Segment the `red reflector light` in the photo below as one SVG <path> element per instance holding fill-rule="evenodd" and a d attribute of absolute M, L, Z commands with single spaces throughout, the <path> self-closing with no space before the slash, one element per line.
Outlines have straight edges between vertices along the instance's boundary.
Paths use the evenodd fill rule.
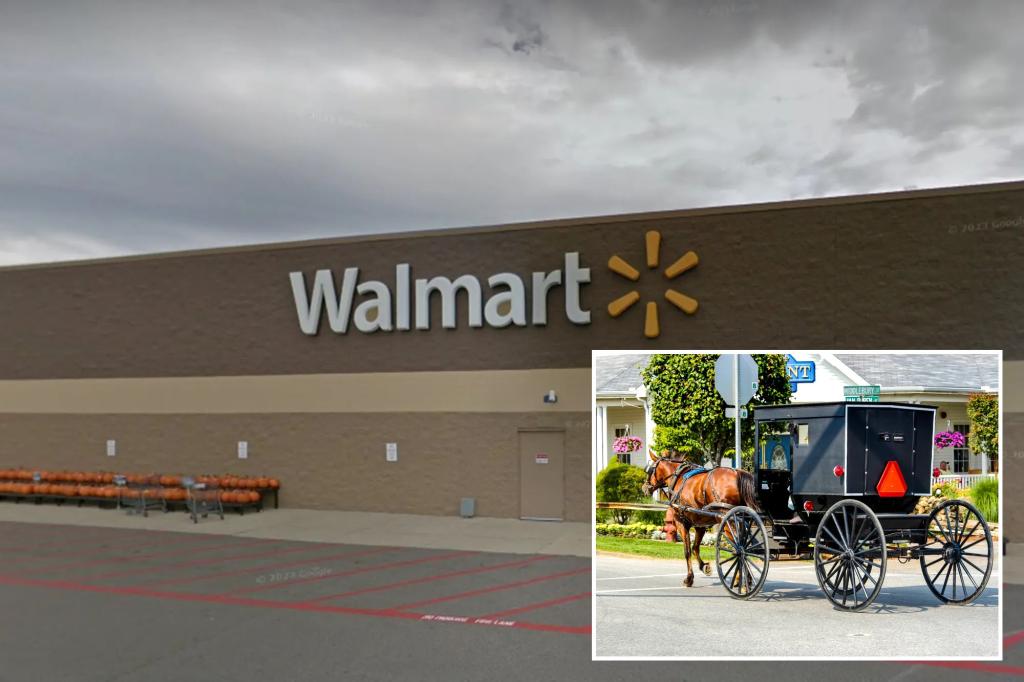
<path fill-rule="evenodd" d="M 841 478 L 844 474 L 845 472 L 842 466 L 840 465 L 836 465 L 833 470 L 833 474 L 837 477 Z"/>
<path fill-rule="evenodd" d="M 937 467 L 935 468 L 934 468 L 932 473 L 934 478 L 938 478 L 941 474 L 941 470 Z"/>
<path fill-rule="evenodd" d="M 886 465 L 877 485 L 876 490 L 881 497 L 901 497 L 905 495 L 907 491 L 907 486 L 899 466 L 895 460 L 890 460 Z"/>
<path fill-rule="evenodd" d="M 803 503 L 803 507 L 804 511 L 808 512 L 812 512 L 814 510 L 814 506 L 812 502 L 808 500 Z"/>

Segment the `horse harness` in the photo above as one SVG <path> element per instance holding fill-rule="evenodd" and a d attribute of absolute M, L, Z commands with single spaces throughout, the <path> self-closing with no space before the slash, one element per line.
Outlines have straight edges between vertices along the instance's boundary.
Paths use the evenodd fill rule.
<path fill-rule="evenodd" d="M 684 483 L 687 478 L 706 475 L 702 483 L 701 488 L 705 499 L 711 498 L 712 502 L 708 506 L 718 504 L 722 502 L 713 484 L 710 490 L 710 497 L 708 491 L 708 485 L 717 469 L 705 469 L 687 462 L 682 462 L 664 483 L 662 488 L 667 488 L 672 491 L 669 502 L 669 506 L 684 513 L 698 513 L 710 515 L 716 515 L 707 511 L 679 504 L 679 499 L 684 485 L 680 485 L 677 490 L 675 487 L 681 478 Z M 686 467 L 693 467 L 685 471 Z"/>

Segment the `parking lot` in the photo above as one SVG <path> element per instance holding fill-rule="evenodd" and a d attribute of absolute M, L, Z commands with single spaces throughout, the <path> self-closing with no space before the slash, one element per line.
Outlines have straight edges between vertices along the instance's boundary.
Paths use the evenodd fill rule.
<path fill-rule="evenodd" d="M 922 658 L 962 656 L 981 657 L 998 655 L 999 615 L 997 592 L 999 573 L 994 573 L 985 593 L 971 606 L 943 606 L 929 592 L 916 561 L 905 565 L 890 560 L 880 598 L 862 613 L 846 613 L 833 608 L 819 590 L 812 563 L 804 561 L 773 562 L 763 592 L 747 602 L 730 598 L 714 573 L 709 578 L 697 572 L 693 589 L 681 588 L 682 562 L 601 555 L 597 563 L 597 592 L 596 651 L 598 656 L 666 656 L 665 641 L 690 643 L 672 653 L 683 656 L 825 656 L 866 657 L 899 656 L 909 651 Z"/>
<path fill-rule="evenodd" d="M 5 615 L 1 680 L 236 679 L 343 679 L 348 671 L 362 678 L 460 678 L 473 666 L 495 665 L 517 675 L 530 668 L 529 656 L 541 656 L 533 665 L 570 674 L 566 651 L 578 662 L 589 659 L 591 568 L 587 558 L 297 542 L 215 535 L 31 524 L 1 523 L 0 609 Z"/>

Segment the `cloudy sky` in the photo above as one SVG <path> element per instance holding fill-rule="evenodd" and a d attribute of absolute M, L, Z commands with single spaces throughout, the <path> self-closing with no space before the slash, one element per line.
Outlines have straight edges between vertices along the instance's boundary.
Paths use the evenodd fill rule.
<path fill-rule="evenodd" d="M 427 1 L 183 3 L 91 2 L 57 3 L 8 0 L 0 11 L 0 265 L 383 231 L 448 227 L 1021 179 L 1024 155 L 1024 2 L 846 2 L 745 0 L 516 2 Z"/>

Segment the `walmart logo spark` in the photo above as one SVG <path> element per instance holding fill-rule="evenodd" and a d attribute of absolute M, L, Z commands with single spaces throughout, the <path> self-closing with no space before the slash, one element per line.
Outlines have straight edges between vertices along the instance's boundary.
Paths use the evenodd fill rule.
<path fill-rule="evenodd" d="M 695 252 L 689 251 L 666 268 L 664 274 L 669 281 L 698 266 L 699 260 Z M 659 268 L 661 236 L 660 232 L 652 230 L 645 233 L 646 257 L 646 264 L 649 269 Z M 665 299 L 684 313 L 691 315 L 698 310 L 698 301 L 672 288 L 667 288 L 664 294 Z M 610 317 L 616 318 L 620 316 L 641 299 L 638 291 L 633 290 L 607 304 Z M 615 273 L 635 283 L 640 277 L 640 272 L 618 255 L 613 255 L 608 262 L 608 268 Z M 647 338 L 657 338 L 660 333 L 657 302 L 649 301 L 646 305 L 644 333 Z"/>

